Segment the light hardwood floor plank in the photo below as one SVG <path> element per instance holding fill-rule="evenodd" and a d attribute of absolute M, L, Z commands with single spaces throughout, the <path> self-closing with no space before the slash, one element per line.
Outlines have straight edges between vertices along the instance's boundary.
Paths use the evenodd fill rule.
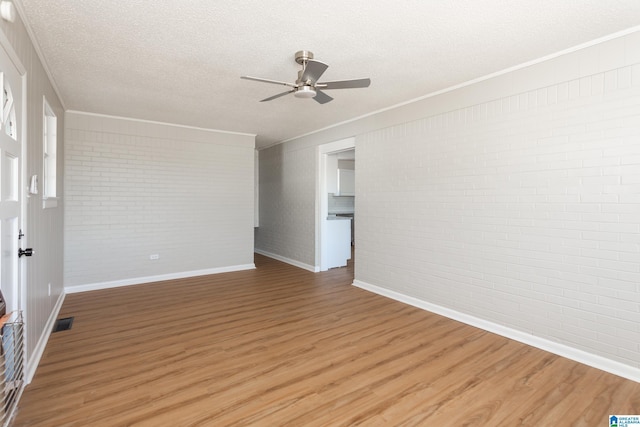
<path fill-rule="evenodd" d="M 606 425 L 608 414 L 640 414 L 640 384 L 601 371 L 449 319 L 352 287 L 353 266 L 315 274 L 256 254 L 257 269 L 67 295 L 60 317 L 75 316 L 72 330 L 52 334 L 35 377 L 21 399 L 14 426 L 342 426 L 509 425 L 552 426 L 560 420 L 562 425 L 591 426 Z"/>

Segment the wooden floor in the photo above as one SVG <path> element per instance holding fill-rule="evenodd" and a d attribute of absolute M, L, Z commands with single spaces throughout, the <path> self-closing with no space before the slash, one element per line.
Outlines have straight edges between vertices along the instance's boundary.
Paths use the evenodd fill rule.
<path fill-rule="evenodd" d="M 257 255 L 255 270 L 67 295 L 60 317 L 75 316 L 72 330 L 53 333 L 33 382 L 26 388 L 13 426 L 358 426 L 570 426 L 607 426 L 608 414 L 640 414 L 640 384 L 629 381 L 487 332 L 351 287 L 352 267 L 315 274 Z"/>

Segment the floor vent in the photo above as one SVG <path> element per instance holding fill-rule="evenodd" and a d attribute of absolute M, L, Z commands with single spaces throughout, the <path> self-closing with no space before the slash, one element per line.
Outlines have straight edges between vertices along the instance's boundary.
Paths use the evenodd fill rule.
<path fill-rule="evenodd" d="M 62 318 L 57 320 L 52 331 L 53 333 L 67 330 L 71 329 L 74 318 L 75 317 L 68 317 L 66 318 Z"/>

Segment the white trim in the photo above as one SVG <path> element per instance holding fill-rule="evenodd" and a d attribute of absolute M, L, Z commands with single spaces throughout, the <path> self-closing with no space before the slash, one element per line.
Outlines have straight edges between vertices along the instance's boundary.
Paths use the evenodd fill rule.
<path fill-rule="evenodd" d="M 174 273 L 159 275 L 142 277 L 104 282 L 99 282 L 90 284 L 70 286 L 65 286 L 65 292 L 68 294 L 76 293 L 121 287 L 161 281 L 172 280 L 200 276 L 253 269 L 255 269 L 255 264 L 251 264 L 237 265 L 233 266 L 214 268 Z"/>
<path fill-rule="evenodd" d="M 294 266 L 300 268 L 316 273 L 320 271 L 319 267 L 307 264 L 288 258 L 275 254 L 265 251 L 258 249 L 254 249 L 254 252 L 261 255 L 283 262 Z"/>
<path fill-rule="evenodd" d="M 254 148 L 254 228 L 259 227 L 259 151 Z"/>
<path fill-rule="evenodd" d="M 352 285 L 360 288 L 397 301 L 479 328 L 555 354 L 598 369 L 623 377 L 636 382 L 640 382 L 640 369 L 594 354 L 536 336 L 508 327 L 448 308 L 361 281 L 355 279 Z"/>
<path fill-rule="evenodd" d="M 258 150 L 263 150 L 284 143 L 295 140 L 318 133 L 350 123 L 410 104 L 430 98 L 500 76 L 565 55 L 611 40 L 618 38 L 640 31 L 640 26 L 636 26 L 593 40 L 526 62 L 483 76 L 455 85 L 406 101 L 368 113 L 346 120 L 315 130 L 270 144 L 266 146 L 258 147 Z"/>
<path fill-rule="evenodd" d="M 25 76 L 27 71 L 14 48 L 12 44 L 2 29 L 0 29 L 0 44 L 7 54 L 18 72 L 21 76 Z M 25 84 L 26 87 L 26 81 Z"/>
<path fill-rule="evenodd" d="M 325 271 L 329 269 L 327 265 L 328 253 L 328 246 L 326 243 L 328 239 L 327 232 L 328 201 L 327 176 L 327 155 L 335 153 L 355 149 L 355 136 L 342 139 L 317 146 L 316 173 L 316 191 L 315 246 L 316 255 L 315 262 L 319 267 L 319 271 Z"/>
<path fill-rule="evenodd" d="M 201 131 L 220 133 L 243 136 L 251 136 L 255 138 L 258 134 L 240 132 L 230 131 L 193 126 L 173 123 L 150 120 L 127 117 L 95 113 L 73 110 L 65 110 L 65 113 L 70 113 L 104 118 L 108 118 L 122 120 L 151 124 L 161 125 Z"/>
<path fill-rule="evenodd" d="M 25 380 L 25 384 L 28 384 L 32 381 L 45 349 L 64 301 L 66 294 L 62 293 L 55 304 L 45 325 L 42 333 L 26 365 Z"/>
<path fill-rule="evenodd" d="M 14 5 L 15 5 L 21 20 L 29 37 L 31 43 L 44 70 L 55 93 L 62 106 L 63 110 L 66 110 L 66 106 L 62 97 L 55 79 L 54 79 L 49 66 L 44 56 L 30 24 L 26 17 L 21 1 L 22 0 L 13 0 Z"/>

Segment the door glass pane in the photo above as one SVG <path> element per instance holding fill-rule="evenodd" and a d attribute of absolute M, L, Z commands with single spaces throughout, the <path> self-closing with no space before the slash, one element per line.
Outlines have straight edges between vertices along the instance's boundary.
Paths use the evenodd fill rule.
<path fill-rule="evenodd" d="M 17 139 L 17 130 L 15 114 L 15 108 L 12 104 L 12 107 L 10 111 L 7 119 L 5 122 L 5 130 L 8 136 L 9 136 L 15 140 Z"/>
<path fill-rule="evenodd" d="M 18 159 L 10 154 L 6 152 L 3 154 L 0 168 L 1 184 L 1 199 L 4 201 L 17 201 L 18 191 L 18 167 L 17 163 Z"/>
<path fill-rule="evenodd" d="M 3 120 L 4 127 L 6 134 L 14 139 L 17 139 L 16 128 L 15 107 L 14 105 L 12 91 L 7 82 L 3 82 L 5 83 L 3 90 L 2 116 Z"/>

